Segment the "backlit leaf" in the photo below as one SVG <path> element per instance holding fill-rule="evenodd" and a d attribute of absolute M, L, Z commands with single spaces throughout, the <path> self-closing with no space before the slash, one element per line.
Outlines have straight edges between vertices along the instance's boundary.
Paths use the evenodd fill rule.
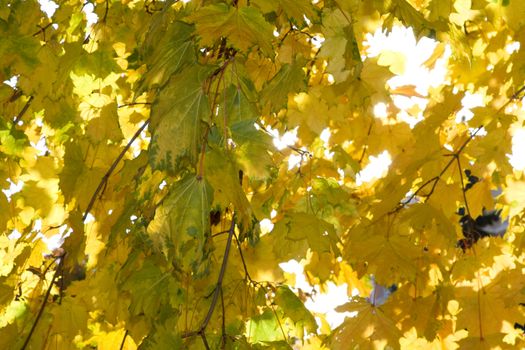
<path fill-rule="evenodd" d="M 204 82 L 208 77 L 210 71 L 209 67 L 194 66 L 193 68 L 171 78 L 167 84 L 161 91 L 156 101 L 152 107 L 151 118 L 152 138 L 149 150 L 153 169 L 165 170 L 173 173 L 181 167 L 184 161 L 194 163 L 196 159 L 203 132 L 202 123 L 208 120 L 210 113 L 207 96 L 204 89 Z"/>

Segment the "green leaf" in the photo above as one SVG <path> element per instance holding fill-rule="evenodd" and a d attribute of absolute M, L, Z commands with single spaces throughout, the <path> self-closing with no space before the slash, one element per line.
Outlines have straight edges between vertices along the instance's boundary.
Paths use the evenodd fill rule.
<path fill-rule="evenodd" d="M 327 10 L 323 13 L 323 32 L 325 39 L 319 52 L 319 57 L 327 58 L 327 72 L 333 75 L 336 84 L 345 81 L 355 69 L 357 65 L 361 65 L 361 59 L 359 50 L 354 33 L 352 25 L 348 20 L 348 16 L 339 9 Z"/>
<path fill-rule="evenodd" d="M 161 270 L 160 267 L 149 260 L 146 260 L 140 269 L 132 273 L 122 284 L 122 289 L 130 292 L 131 300 L 129 308 L 131 315 L 138 315 L 143 313 L 148 317 L 152 319 L 156 317 L 160 310 L 161 306 L 167 304 L 167 294 L 169 286 L 169 282 L 170 274 Z"/>
<path fill-rule="evenodd" d="M 282 10 L 290 20 L 297 24 L 301 24 L 306 23 L 304 17 L 305 16 L 310 20 L 314 19 L 315 15 L 314 8 L 310 0 L 255 0 L 251 2 L 254 6 L 259 7 L 264 13 L 279 12 Z"/>
<path fill-rule="evenodd" d="M 404 0 L 395 0 L 395 16 L 397 17 L 407 26 L 413 27 L 417 33 L 421 33 L 420 32 L 425 29 L 432 29 L 434 28 L 433 24 L 426 19 L 425 18 L 422 13 L 415 9 L 408 1 Z"/>
<path fill-rule="evenodd" d="M 207 255 L 207 242 L 209 238 L 210 228 L 209 215 L 213 198 L 213 190 L 205 179 L 198 179 L 194 174 L 189 174 L 184 178 L 180 180 L 172 186 L 169 196 L 165 199 L 163 204 L 156 210 L 155 218 L 148 227 L 148 231 L 152 238 L 167 255 L 174 257 L 186 267 L 191 266 L 197 269 L 202 260 Z"/>
<path fill-rule="evenodd" d="M 312 214 L 298 212 L 287 214 L 284 218 L 276 223 L 272 233 L 280 243 L 274 245 L 274 250 L 277 256 L 286 260 L 294 258 L 299 259 L 304 258 L 308 247 L 314 251 L 320 253 L 338 252 L 337 244 L 338 238 L 332 225 Z M 289 249 L 294 246 L 296 249 Z"/>
<path fill-rule="evenodd" d="M 303 303 L 297 296 L 296 294 L 292 292 L 288 286 L 279 286 L 276 292 L 275 301 L 283 310 L 285 316 L 290 318 L 292 321 L 300 326 L 304 326 L 307 332 L 312 333 L 316 332 L 317 328 L 317 324 L 313 315 L 308 310 Z"/>
<path fill-rule="evenodd" d="M 261 130 L 256 129 L 254 120 L 242 120 L 231 125 L 230 130 L 233 141 L 236 145 L 234 152 L 238 161 L 247 176 L 260 179 L 268 177 L 270 168 L 273 164 L 269 152 L 273 147 L 270 136 L 266 134 Z"/>
<path fill-rule="evenodd" d="M 206 46 L 213 46 L 218 39 L 224 38 L 236 48 L 245 52 L 253 47 L 257 47 L 267 56 L 273 56 L 272 39 L 273 28 L 264 18 L 260 12 L 253 7 L 231 7 L 223 3 L 211 5 L 202 8 L 190 16 L 190 20 L 196 25 L 197 32 L 201 39 L 201 45 Z"/>
<path fill-rule="evenodd" d="M 224 106 L 223 112 L 225 117 L 223 119 L 227 121 L 227 124 L 232 124 L 244 120 L 255 120 L 258 116 L 256 108 L 254 104 L 249 100 L 240 87 L 232 84 L 227 87 L 223 92 Z"/>
<path fill-rule="evenodd" d="M 144 76 L 142 84 L 138 89 L 138 94 L 145 89 L 143 87 L 163 86 L 172 75 L 180 72 L 182 68 L 194 62 L 196 58 L 195 49 L 192 38 L 194 26 L 178 21 L 169 24 L 165 32 L 161 33 L 156 33 L 157 39 L 160 38 L 153 47 L 148 50 L 147 57 L 148 70 Z"/>
<path fill-rule="evenodd" d="M 151 164 L 154 169 L 163 170 L 174 173 L 186 163 L 195 163 L 199 149 L 200 140 L 203 136 L 201 123 L 208 120 L 210 113 L 207 96 L 204 90 L 204 82 L 211 72 L 211 67 L 199 66 L 194 66 L 189 69 L 171 78 L 167 84 L 161 91 L 154 104 L 151 111 L 151 127 L 152 137 L 149 151 Z"/>
<path fill-rule="evenodd" d="M 238 219 L 237 224 L 239 225 L 241 234 L 241 241 L 246 234 L 253 239 L 257 238 L 250 235 L 254 229 L 254 225 L 257 221 L 254 215 L 250 204 L 239 181 L 239 167 L 235 162 L 233 154 L 213 149 L 205 155 L 206 163 L 205 173 L 207 178 L 214 190 L 214 195 L 215 203 L 225 210 L 232 203 Z"/>
<path fill-rule="evenodd" d="M 262 314 L 254 317 L 248 322 L 247 327 L 247 331 L 249 335 L 249 340 L 251 343 L 268 342 L 279 341 L 283 339 L 283 335 L 280 329 L 279 322 L 275 313 L 271 309 L 267 308 Z"/>
<path fill-rule="evenodd" d="M 302 63 L 304 62 L 296 61 L 294 63 L 283 65 L 276 75 L 264 86 L 262 93 L 262 101 L 263 105 L 267 105 L 273 111 L 277 111 L 286 106 L 288 99 L 288 94 L 301 92 L 306 90 L 306 79 Z"/>
<path fill-rule="evenodd" d="M 17 130 L 14 126 L 6 125 L 3 120 L 0 124 L 0 151 L 7 155 L 18 157 L 22 157 L 25 149 L 29 144 L 27 137 L 23 131 Z"/>

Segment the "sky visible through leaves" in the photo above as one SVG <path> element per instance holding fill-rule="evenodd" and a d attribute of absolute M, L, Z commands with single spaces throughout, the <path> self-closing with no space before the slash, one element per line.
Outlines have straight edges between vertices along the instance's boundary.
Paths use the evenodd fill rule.
<path fill-rule="evenodd" d="M 397 95 L 393 100 L 397 107 L 402 111 L 398 113 L 404 121 L 413 127 L 421 118 L 411 117 L 406 111 L 416 106 L 422 109 L 427 105 L 424 96 L 428 94 L 429 87 L 436 87 L 445 83 L 446 69 L 446 61 L 450 55 L 450 48 L 445 46 L 437 64 L 431 69 L 425 68 L 424 63 L 434 52 L 437 42 L 429 38 L 416 39 L 412 30 L 402 26 L 396 26 L 391 33 L 386 33 L 379 29 L 375 33 L 367 35 L 365 45 L 367 49 L 364 57 L 376 57 L 385 51 L 396 52 L 402 54 L 404 68 L 401 74 L 390 79 L 387 83 L 394 89 L 400 86 L 413 86 L 420 96 L 411 96 Z M 333 328 L 341 324 L 345 316 L 353 314 L 347 312 L 341 313 L 334 311 L 336 307 L 344 303 L 347 299 L 346 293 L 347 285 L 343 284 L 338 286 L 329 282 L 327 289 L 322 292 L 317 288 L 311 285 L 303 278 L 303 267 L 294 260 L 279 265 L 288 273 L 295 274 L 298 279 L 295 284 L 295 288 L 300 288 L 304 290 L 313 289 L 320 294 L 307 302 L 306 306 L 313 311 L 326 314 L 327 320 Z M 357 183 L 370 182 L 386 173 L 391 162 L 390 155 L 385 150 L 382 154 L 369 156 L 369 164 L 357 174 Z M 525 170 L 525 127 L 515 130 L 512 140 L 512 153 L 508 155 L 511 164 L 517 170 Z M 458 121 L 471 119 L 473 115 L 471 108 L 483 105 L 482 95 L 467 93 L 462 101 L 463 108 L 457 114 Z M 297 137 L 296 130 L 289 131 L 281 135 L 275 129 L 273 142 L 276 148 L 281 149 L 296 143 Z M 58 5 L 52 1 L 44 0 L 39 0 L 44 12 L 51 17 Z M 389 115 L 383 102 L 379 102 L 374 107 L 374 113 L 377 118 L 384 119 Z M 98 18 L 92 11 L 92 7 L 84 7 L 88 19 L 87 27 L 97 22 Z M 54 249 L 62 243 L 58 239 L 62 236 L 58 235 L 48 239 L 44 237 L 49 248 Z M 288 161 L 290 170 L 299 165 L 302 157 L 291 154 Z M 269 217 L 261 220 L 263 231 L 270 232 L 273 226 Z M 321 135 L 321 139 L 327 144 L 330 136 L 330 129 L 325 129 Z M 519 43 L 508 43 L 506 49 L 510 52 L 519 49 Z M 13 184 L 12 188 L 4 192 L 10 193 L 17 190 L 17 185 Z M 41 147 L 37 143 L 36 148 L 45 151 L 45 146 Z M 277 214 L 273 211 L 272 216 Z"/>
<path fill-rule="evenodd" d="M 2 189 L 0 227 L 0 347 L 19 349 L 121 348 L 126 349 L 345 349 L 352 348 L 451 349 L 493 349 L 523 347 L 525 326 L 523 227 L 525 207 L 525 129 L 524 84 L 525 6 L 514 0 L 272 1 L 151 1 L 115 0 L 55 2 L 14 1 L 0 9 L 3 54 L 0 137 Z"/>

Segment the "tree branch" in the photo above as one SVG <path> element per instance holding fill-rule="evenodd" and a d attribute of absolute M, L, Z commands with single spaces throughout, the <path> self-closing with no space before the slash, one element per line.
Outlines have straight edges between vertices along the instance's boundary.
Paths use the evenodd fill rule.
<path fill-rule="evenodd" d="M 458 150 L 451 155 L 452 159 L 449 161 L 438 175 L 426 181 L 410 196 L 405 200 L 399 203 L 399 204 L 395 209 L 390 212 L 390 214 L 394 213 L 398 211 L 404 207 L 410 202 L 428 185 L 432 182 L 432 186 L 430 190 L 427 194 L 423 196 L 426 200 L 432 195 L 439 181 L 444 174 L 459 156 L 464 149 L 467 145 L 475 136 L 481 129 L 484 125 L 481 125 L 472 133 L 466 141 L 462 144 Z"/>
<path fill-rule="evenodd" d="M 125 341 L 128 335 L 128 331 L 126 328 L 125 333 L 122 340 L 119 350 L 123 350 L 124 349 Z"/>
<path fill-rule="evenodd" d="M 143 124 L 136 132 L 129 141 L 115 160 L 101 180 L 98 186 L 92 196 L 82 218 L 83 221 L 85 221 L 95 202 L 99 194 L 105 187 L 110 177 L 116 168 L 118 164 L 122 159 L 133 143 L 136 139 L 149 123 L 151 119 L 147 119 Z M 55 282 L 64 260 L 65 254 L 58 258 L 62 258 L 55 272 L 49 287 L 45 294 L 43 302 L 30 331 L 21 349 L 21 350 L 25 350 L 29 342 L 40 319 L 47 302 L 52 287 Z M 25 111 L 29 106 L 30 101 L 32 100 L 32 95 L 19 115 L 21 117 Z"/>
<path fill-rule="evenodd" d="M 222 314 L 221 319 L 222 323 L 221 324 L 221 348 L 224 349 L 226 345 L 226 320 L 224 300 L 223 292 L 222 287 L 220 292 L 221 302 Z"/>
<path fill-rule="evenodd" d="M 31 103 L 34 98 L 33 96 L 29 96 L 29 97 L 26 103 L 22 109 L 14 119 L 13 121 L 14 125 L 18 124 L 18 123 L 27 111 L 30 106 Z"/>
<path fill-rule="evenodd" d="M 60 259 L 52 278 L 52 279 L 46 291 L 45 295 L 39 310 L 30 330 L 20 350 L 24 350 L 26 349 L 40 319 L 42 315 L 46 305 L 51 292 L 51 290 L 61 270 L 63 263 L 66 254 L 64 253 L 63 255 L 55 258 L 55 262 Z"/>
<path fill-rule="evenodd" d="M 143 123 L 143 124 L 136 132 L 122 150 L 118 156 L 114 161 L 108 170 L 102 178 L 97 187 L 91 198 L 82 218 L 83 222 L 87 217 L 87 216 L 91 210 L 99 194 L 106 186 L 110 176 L 111 176 L 118 164 L 122 159 L 133 143 L 150 122 L 150 118 Z"/>
<path fill-rule="evenodd" d="M 232 242 L 234 236 L 235 224 L 235 220 L 233 216 L 227 240 L 225 251 L 224 253 L 221 267 L 214 291 L 213 292 L 212 300 L 207 313 L 198 330 L 194 331 L 187 332 L 182 334 L 181 338 L 186 338 L 193 337 L 198 335 L 202 337 L 201 338 L 206 349 L 209 349 L 206 339 L 205 334 L 206 329 L 210 321 L 218 301 L 219 296 L 222 291 L 222 285 L 224 278 Z"/>

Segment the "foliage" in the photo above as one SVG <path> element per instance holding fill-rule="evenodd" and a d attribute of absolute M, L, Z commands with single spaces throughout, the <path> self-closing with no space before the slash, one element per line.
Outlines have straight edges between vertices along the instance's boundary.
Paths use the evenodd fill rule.
<path fill-rule="evenodd" d="M 145 349 L 206 348 L 245 349 L 453 348 L 471 349 L 524 347 L 525 297 L 523 220 L 525 205 L 523 172 L 509 165 L 512 135 L 525 123 L 522 101 L 525 77 L 525 2 L 516 0 L 431 0 L 351 1 L 265 0 L 147 1 L 131 0 L 61 1 L 54 15 L 47 17 L 36 0 L 0 1 L 0 81 L 16 78 L 16 86 L 0 86 L 0 179 L 4 192 L 0 196 L 0 349 Z M 447 68 L 446 83 L 422 91 L 408 85 L 394 87 L 388 80 L 404 73 L 407 56 L 394 49 L 368 56 L 368 34 L 380 29 L 388 33 L 401 25 L 413 28 L 417 37 L 437 40 L 423 65 L 430 70 L 441 60 Z M 283 275 L 278 263 L 294 258 L 302 262 L 309 282 L 321 292 L 330 282 L 348 285 L 348 302 L 337 309 L 357 313 L 332 330 L 324 314 L 311 312 L 303 305 L 313 292 L 294 289 L 294 276 Z M 356 175 L 385 150 L 393 160 L 385 176 L 368 183 Z M 464 95 L 477 93 L 484 99 L 471 120 L 458 120 Z M 299 137 L 295 144 L 279 149 L 272 144 L 272 136 L 294 130 Z M 422 107 L 401 111 L 394 101 L 397 95 L 422 102 Z M 51 252 L 45 242 L 59 234 L 65 242 Z M 373 112 L 378 101 L 387 105 L 387 117 L 376 118 Z M 85 11 L 91 5 L 99 20 L 88 26 Z M 422 118 L 413 128 L 403 121 L 403 115 Z M 275 224 L 271 233 L 259 224 L 265 217 Z"/>

